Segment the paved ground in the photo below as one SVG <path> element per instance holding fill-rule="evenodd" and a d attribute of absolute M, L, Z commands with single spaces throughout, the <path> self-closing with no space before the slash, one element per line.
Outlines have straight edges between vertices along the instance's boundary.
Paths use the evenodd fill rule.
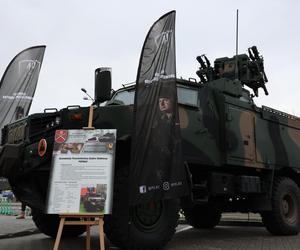
<path fill-rule="evenodd" d="M 0 215 L 0 239 L 15 237 L 18 237 L 24 235 L 35 233 L 39 233 L 38 229 L 35 226 L 30 216 L 25 219 L 18 220 L 15 216 L 8 216 Z M 259 215 L 253 214 L 249 214 L 229 213 L 227 214 L 223 214 L 222 219 L 222 225 L 226 225 L 230 222 L 231 225 L 238 225 L 241 223 L 245 226 L 245 222 L 256 225 L 260 223 L 261 220 Z"/>
<path fill-rule="evenodd" d="M 167 245 L 166 250 L 179 250 L 183 249 L 192 250 L 196 249 L 199 250 L 300 250 L 300 236 L 276 237 L 269 234 L 264 227 L 237 227 L 219 226 L 212 230 L 196 230 L 191 228 L 177 233 L 171 242 Z"/>
<path fill-rule="evenodd" d="M 0 215 L 0 239 L 8 238 L 13 237 L 17 237 L 30 234 L 39 232 L 35 226 L 30 216 L 25 219 L 21 219 L 21 220 L 15 218 L 17 217 L 13 216 L 6 216 Z"/>
<path fill-rule="evenodd" d="M 248 220 L 248 214 L 244 215 L 229 215 L 223 216 L 223 220 L 229 220 L 241 223 L 245 226 L 225 226 L 229 224 L 224 222 L 219 226 L 212 230 L 196 230 L 185 224 L 178 225 L 177 231 L 173 239 L 164 249 L 168 250 L 240 250 L 296 250 L 300 249 L 300 236 L 276 237 L 271 235 L 261 226 L 254 227 L 249 225 L 254 221 L 259 225 L 260 217 L 250 213 L 250 222 L 244 222 Z M 49 250 L 53 248 L 54 240 L 38 232 L 35 227 L 30 218 L 23 220 L 17 220 L 13 217 L 9 216 L 0 216 L 0 236 L 11 231 L 11 236 L 6 234 L 5 238 L 0 239 L 0 250 L 20 250 L 18 249 L 27 250 Z M 77 250 L 85 249 L 85 237 L 84 236 L 73 239 L 66 239 L 62 240 L 60 250 Z M 99 249 L 99 241 L 97 228 L 93 227 L 91 235 L 91 249 Z M 106 249 L 114 250 L 119 249 L 111 245 L 106 239 Z M 23 237 L 10 237 L 13 236 L 19 236 L 21 232 L 29 232 L 33 230 L 30 234 Z M 19 231 L 19 235 L 15 234 Z"/>

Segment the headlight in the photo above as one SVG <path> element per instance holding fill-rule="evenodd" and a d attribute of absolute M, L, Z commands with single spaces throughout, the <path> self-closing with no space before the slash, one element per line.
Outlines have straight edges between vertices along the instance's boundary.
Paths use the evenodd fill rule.
<path fill-rule="evenodd" d="M 58 115 L 55 119 L 55 125 L 59 125 L 61 123 L 61 119 Z"/>

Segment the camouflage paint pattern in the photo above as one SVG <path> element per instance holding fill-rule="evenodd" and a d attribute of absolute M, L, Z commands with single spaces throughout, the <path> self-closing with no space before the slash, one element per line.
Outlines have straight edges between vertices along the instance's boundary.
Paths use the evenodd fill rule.
<path fill-rule="evenodd" d="M 199 92 L 199 107 L 190 107 L 186 105 L 180 105 L 179 111 L 185 160 L 190 163 L 201 164 L 207 166 L 229 166 L 227 165 L 263 169 L 277 169 L 285 167 L 300 168 L 300 118 L 264 106 L 260 108 L 255 105 L 247 90 L 243 90 L 243 98 L 232 95 L 223 94 L 228 91 L 228 86 L 222 93 L 221 85 L 224 86 L 219 80 L 217 87 L 208 83 L 204 86 L 196 88 L 191 85 L 191 89 Z M 233 88 L 233 93 L 236 93 Z"/>

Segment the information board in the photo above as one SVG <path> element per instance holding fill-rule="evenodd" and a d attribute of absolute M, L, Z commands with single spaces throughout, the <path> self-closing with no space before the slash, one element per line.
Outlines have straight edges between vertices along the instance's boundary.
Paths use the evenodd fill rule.
<path fill-rule="evenodd" d="M 116 129 L 107 129 L 85 130 L 81 130 L 57 130 L 55 134 L 55 139 L 53 148 L 52 165 L 48 191 L 48 196 L 47 213 L 51 214 L 72 213 L 86 214 L 87 213 L 107 214 L 111 213 L 112 207 L 113 186 L 114 164 L 116 140 Z"/>

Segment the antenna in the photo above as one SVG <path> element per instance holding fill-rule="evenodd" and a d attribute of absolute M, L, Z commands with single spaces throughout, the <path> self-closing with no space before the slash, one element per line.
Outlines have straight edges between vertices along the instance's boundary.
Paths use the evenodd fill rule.
<path fill-rule="evenodd" d="M 239 11 L 237 8 L 236 15 L 236 56 L 235 60 L 236 58 L 235 62 L 236 60 L 235 65 L 235 76 L 237 80 L 238 78 L 238 27 L 239 15 Z"/>
<path fill-rule="evenodd" d="M 94 103 L 95 100 L 87 93 L 86 89 L 82 88 L 81 87 L 81 91 L 85 93 Z M 87 100 L 89 99 L 85 97 L 84 100 Z M 86 98 L 87 99 L 85 99 L 85 98 Z"/>

